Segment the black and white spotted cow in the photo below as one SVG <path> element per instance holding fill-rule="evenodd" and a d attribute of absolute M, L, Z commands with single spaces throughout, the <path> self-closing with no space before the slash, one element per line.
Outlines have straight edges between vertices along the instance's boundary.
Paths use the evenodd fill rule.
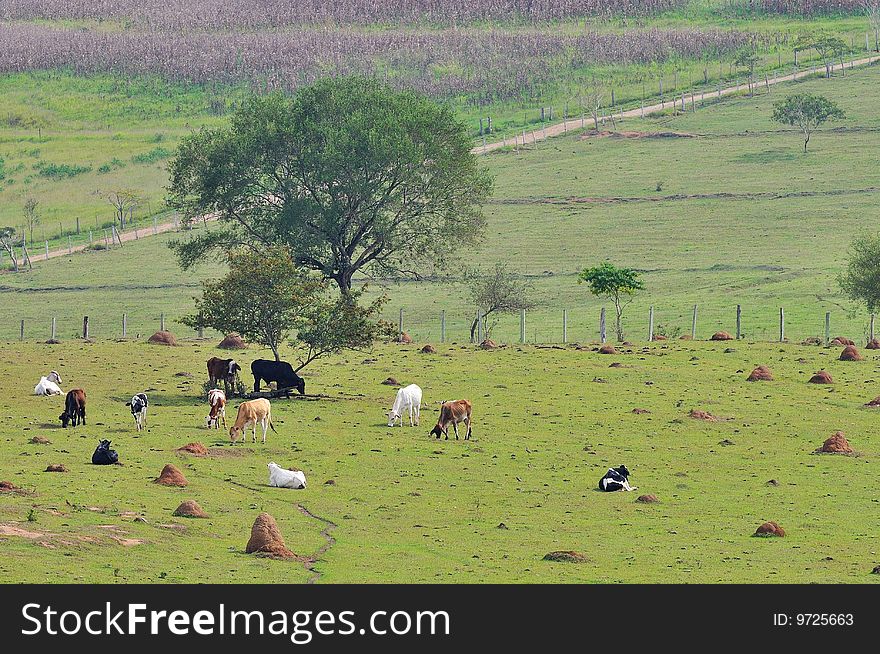
<path fill-rule="evenodd" d="M 609 468 L 606 474 L 599 480 L 599 490 L 609 492 L 624 490 L 625 491 L 633 491 L 637 489 L 629 484 L 628 479 L 630 473 L 624 464 L 616 468 Z"/>
<path fill-rule="evenodd" d="M 145 428 L 148 403 L 148 399 L 145 393 L 138 393 L 131 398 L 131 401 L 126 403 L 126 406 L 129 406 L 136 423 L 137 432 Z"/>

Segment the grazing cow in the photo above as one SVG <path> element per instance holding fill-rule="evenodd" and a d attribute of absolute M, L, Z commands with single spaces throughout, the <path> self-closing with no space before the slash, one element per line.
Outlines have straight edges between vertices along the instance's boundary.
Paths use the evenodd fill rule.
<path fill-rule="evenodd" d="M 230 396 L 234 390 L 236 374 L 242 369 L 234 359 L 221 359 L 217 357 L 212 357 L 207 362 L 207 366 L 209 377 L 209 383 L 212 387 L 223 381 L 225 392 Z"/>
<path fill-rule="evenodd" d="M 208 401 L 210 406 L 210 410 L 209 414 L 206 418 L 206 427 L 211 428 L 219 429 L 219 423 L 221 419 L 225 430 L 227 427 L 225 414 L 226 398 L 225 393 L 219 389 L 212 389 L 208 391 Z"/>
<path fill-rule="evenodd" d="M 602 491 L 611 492 L 623 490 L 626 491 L 632 491 L 637 490 L 637 487 L 630 486 L 628 479 L 630 473 L 624 464 L 616 468 L 609 468 L 607 473 L 599 480 L 599 489 Z"/>
<path fill-rule="evenodd" d="M 146 422 L 146 417 L 148 405 L 148 400 L 146 394 L 142 393 L 138 393 L 132 397 L 130 401 L 125 404 L 129 407 L 136 423 L 137 432 L 145 428 Z"/>
<path fill-rule="evenodd" d="M 420 409 L 422 398 L 422 390 L 416 383 L 400 389 L 399 389 L 390 412 L 388 426 L 393 428 L 395 421 L 399 419 L 401 427 L 403 423 L 402 414 L 408 409 L 411 427 L 420 424 Z M 415 424 L 413 420 L 413 413 L 415 410 Z"/>
<path fill-rule="evenodd" d="M 261 360 L 254 360 L 251 365 L 251 370 L 254 377 L 254 393 L 260 392 L 260 385 L 261 379 L 267 383 L 276 382 L 278 389 L 289 388 L 296 388 L 301 395 L 305 395 L 305 380 L 298 376 L 289 363 L 281 361 Z"/>
<path fill-rule="evenodd" d="M 440 408 L 440 415 L 437 423 L 430 433 L 430 435 L 435 435 L 438 440 L 443 433 L 448 441 L 448 429 L 451 423 L 454 430 L 456 441 L 459 437 L 456 424 L 464 422 L 467 426 L 467 431 L 465 439 L 469 440 L 471 436 L 471 420 L 472 406 L 469 400 L 464 399 L 460 400 L 444 402 Z"/>
<path fill-rule="evenodd" d="M 74 428 L 79 423 L 86 425 L 86 396 L 83 389 L 72 389 L 67 394 L 65 400 L 65 407 L 64 411 L 59 417 L 64 428 L 67 428 L 69 422 Z"/>
<path fill-rule="evenodd" d="M 48 376 L 42 377 L 39 382 L 35 387 L 34 392 L 35 395 L 45 396 L 54 395 L 61 395 L 63 392 L 59 385 L 62 383 L 61 378 L 58 372 L 53 370 L 49 374 Z"/>
<path fill-rule="evenodd" d="M 282 488 L 303 489 L 306 487 L 306 479 L 304 473 L 300 471 L 288 470 L 282 468 L 272 461 L 268 464 L 269 474 L 269 486 Z"/>
<path fill-rule="evenodd" d="M 253 424 L 253 442 L 256 443 L 257 433 L 257 424 L 261 424 L 263 436 L 262 439 L 264 444 L 266 440 L 267 427 L 271 427 L 273 432 L 277 433 L 271 420 L 271 409 L 269 401 L 263 398 L 243 402 L 239 407 L 236 420 L 229 432 L 232 443 L 236 442 L 240 434 L 246 441 L 246 431 L 249 426 Z"/>

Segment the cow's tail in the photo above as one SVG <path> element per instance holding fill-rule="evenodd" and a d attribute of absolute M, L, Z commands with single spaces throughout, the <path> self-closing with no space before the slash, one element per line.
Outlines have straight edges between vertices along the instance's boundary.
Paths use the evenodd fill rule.
<path fill-rule="evenodd" d="M 274 427 L 273 420 L 272 422 L 271 414 L 269 414 L 268 418 L 268 422 L 269 426 L 275 434 L 276 433 L 277 433 L 276 429 Z"/>

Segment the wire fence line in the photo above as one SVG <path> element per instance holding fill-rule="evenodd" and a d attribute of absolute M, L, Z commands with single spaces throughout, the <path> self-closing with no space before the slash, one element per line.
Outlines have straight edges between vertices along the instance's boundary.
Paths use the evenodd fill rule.
<path fill-rule="evenodd" d="M 477 309 L 469 317 L 467 308 L 456 311 L 441 310 L 431 319 L 420 310 L 415 317 L 401 307 L 393 317 L 386 313 L 384 320 L 395 324 L 398 341 L 424 343 L 481 343 L 488 338 L 504 343 L 541 344 L 559 344 L 583 342 L 603 343 L 617 340 L 614 309 L 602 307 L 597 309 L 547 309 L 524 311 L 514 314 L 487 316 Z M 799 307 L 799 318 L 792 321 L 782 306 L 771 317 L 766 313 L 744 312 L 742 305 L 730 305 L 726 318 L 703 319 L 701 305 L 694 304 L 687 318 L 661 324 L 654 306 L 649 306 L 645 313 L 632 312 L 626 317 L 624 338 L 638 342 L 681 339 L 706 340 L 716 338 L 757 342 L 807 342 L 827 345 L 840 334 L 840 324 L 851 331 L 857 323 L 862 334 L 849 334 L 868 343 L 875 339 L 876 316 L 872 313 L 853 320 L 852 315 L 842 311 L 843 320 L 836 320 L 831 311 L 811 313 Z M 23 318 L 12 321 L 8 316 L 0 322 L 0 338 L 9 341 L 57 341 L 63 339 L 146 339 L 157 331 L 170 331 L 178 338 L 204 338 L 223 337 L 222 333 L 209 329 L 193 329 L 180 323 L 180 314 L 173 317 L 163 312 L 155 314 L 138 309 L 134 321 L 131 313 L 79 315 L 64 313 L 47 319 Z"/>

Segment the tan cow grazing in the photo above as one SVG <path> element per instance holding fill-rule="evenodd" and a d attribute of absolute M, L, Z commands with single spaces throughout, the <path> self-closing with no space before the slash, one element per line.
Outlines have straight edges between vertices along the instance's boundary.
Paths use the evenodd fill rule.
<path fill-rule="evenodd" d="M 227 402 L 225 392 L 216 388 L 208 391 L 208 400 L 210 407 L 210 412 L 206 419 L 206 427 L 219 429 L 220 420 L 222 420 L 224 429 L 227 428 L 225 408 Z"/>
<path fill-rule="evenodd" d="M 253 425 L 253 442 L 256 443 L 257 433 L 257 424 L 261 424 L 263 435 L 262 442 L 266 442 L 267 427 L 271 427 L 272 431 L 277 433 L 271 421 L 271 409 L 270 402 L 265 399 L 261 398 L 244 402 L 239 406 L 236 420 L 229 432 L 232 442 L 235 443 L 240 435 L 246 440 L 246 431 L 249 426 Z"/>
<path fill-rule="evenodd" d="M 448 441 L 448 429 L 451 423 L 454 430 L 456 441 L 459 438 L 457 428 L 457 423 L 465 423 L 467 426 L 467 433 L 464 439 L 469 440 L 471 436 L 471 420 L 472 406 L 470 401 L 466 399 L 451 401 L 444 402 L 441 406 L 439 419 L 437 423 L 430 433 L 430 435 L 435 435 L 438 440 L 443 433 Z"/>

